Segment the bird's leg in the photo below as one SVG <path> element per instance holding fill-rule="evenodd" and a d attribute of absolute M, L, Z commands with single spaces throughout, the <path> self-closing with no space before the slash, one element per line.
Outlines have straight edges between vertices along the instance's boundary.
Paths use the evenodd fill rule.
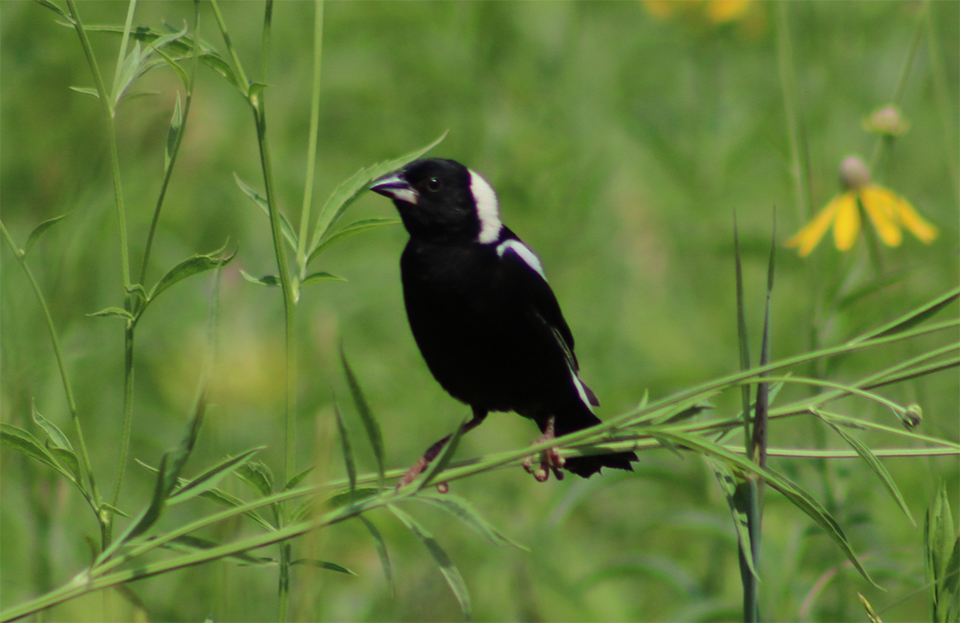
<path fill-rule="evenodd" d="M 414 464 L 398 482 L 396 489 L 398 490 L 402 487 L 412 483 L 420 474 L 424 472 L 429 465 L 440 453 L 452 437 L 452 435 L 448 435 L 431 446 L 421 458 L 417 460 Z M 485 418 L 488 412 L 474 408 L 472 419 L 464 425 L 464 428 L 461 434 L 465 434 L 480 424 Z M 446 483 L 441 483 L 437 485 L 441 493 L 446 493 Z"/>
<path fill-rule="evenodd" d="M 534 456 L 526 457 L 522 464 L 525 470 L 533 475 L 538 482 L 544 482 L 548 480 L 550 471 L 552 471 L 557 480 L 562 480 L 564 476 L 560 469 L 564 466 L 565 460 L 560 456 L 559 449 L 555 447 L 551 447 L 541 453 L 540 459 L 541 459 L 540 465 L 535 471 L 533 468 Z M 534 441 L 531 445 L 535 445 L 546 441 L 555 440 L 555 416 L 550 416 L 542 436 Z"/>

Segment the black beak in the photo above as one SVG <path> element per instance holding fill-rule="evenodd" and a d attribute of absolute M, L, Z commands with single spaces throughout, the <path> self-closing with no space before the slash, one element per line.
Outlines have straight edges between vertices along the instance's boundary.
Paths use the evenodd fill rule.
<path fill-rule="evenodd" d="M 417 191 L 407 182 L 402 173 L 392 172 L 373 181 L 369 187 L 369 190 L 390 198 L 394 200 L 416 205 L 419 198 Z"/>

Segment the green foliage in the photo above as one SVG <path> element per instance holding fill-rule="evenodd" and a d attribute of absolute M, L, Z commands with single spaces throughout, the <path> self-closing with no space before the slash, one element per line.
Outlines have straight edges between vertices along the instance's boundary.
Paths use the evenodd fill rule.
<path fill-rule="evenodd" d="M 754 581 L 757 616 L 772 620 L 958 620 L 957 468 L 960 452 L 957 264 L 948 258 L 958 244 L 956 92 L 960 84 L 958 6 L 948 3 L 745 3 L 747 13 L 717 24 L 706 1 L 672 5 L 664 17 L 649 3 L 276 3 L 268 12 L 244 3 L 37 2 L 0 4 L 0 141 L 5 255 L 0 329 L 1 620 L 41 611 L 46 619 L 375 620 L 698 620 L 736 618 L 745 606 L 742 584 Z M 365 192 L 371 180 L 433 150 L 480 170 L 498 190 L 503 220 L 540 254 L 574 333 L 584 376 L 603 400 L 602 425 L 563 439 L 563 456 L 634 449 L 642 456 L 636 473 L 537 485 L 518 466 L 551 444 L 526 445 L 536 432 L 516 415 L 493 415 L 476 431 L 455 438 L 412 487 L 391 487 L 429 443 L 455 427 L 458 407 L 431 379 L 406 328 L 395 265 L 405 238 L 390 204 Z M 768 240 L 790 236 L 834 194 L 837 162 L 852 151 L 870 156 L 874 178 L 904 195 L 941 230 L 935 242 L 837 252 L 827 240 L 806 259 L 779 250 L 775 292 Z M 870 136 L 861 119 L 893 100 L 911 123 L 904 136 Z M 354 406 L 342 412 L 333 395 L 347 391 Z M 123 473 L 131 459 L 154 467 Z M 749 336 L 761 345 L 754 367 Z M 434 494 L 438 482 L 457 494 Z M 912 518 L 926 507 L 922 529 Z"/>

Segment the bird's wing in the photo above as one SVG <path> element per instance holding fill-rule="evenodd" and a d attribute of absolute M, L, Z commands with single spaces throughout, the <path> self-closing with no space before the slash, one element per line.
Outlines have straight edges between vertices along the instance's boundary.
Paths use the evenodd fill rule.
<path fill-rule="evenodd" d="M 513 235 L 497 245 L 497 251 L 505 268 L 520 288 L 530 296 L 536 314 L 549 327 L 562 350 L 578 386 L 583 388 L 588 402 L 598 406 L 598 400 L 591 390 L 579 381 L 576 374 L 580 369 L 574 351 L 574 339 L 571 331 L 563 316 L 555 295 L 547 282 L 539 260 L 535 254 L 521 241 Z"/>

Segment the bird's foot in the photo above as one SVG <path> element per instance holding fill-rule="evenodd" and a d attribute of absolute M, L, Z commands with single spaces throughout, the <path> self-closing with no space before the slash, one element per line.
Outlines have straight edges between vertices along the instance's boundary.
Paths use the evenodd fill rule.
<path fill-rule="evenodd" d="M 529 473 L 533 475 L 538 482 L 544 482 L 548 480 L 550 472 L 552 471 L 557 480 L 562 480 L 564 475 L 560 470 L 565 465 L 565 460 L 560 454 L 558 448 L 553 447 L 543 451 L 540 455 L 540 465 L 535 469 L 533 468 L 534 456 L 527 457 L 522 464 L 525 470 Z M 539 438 L 534 441 L 531 445 L 535 445 L 547 441 L 555 440 L 554 425 L 555 419 L 551 416 L 548 421 L 544 434 Z"/>
<path fill-rule="evenodd" d="M 429 448 L 421 458 L 417 460 L 398 482 L 396 486 L 397 491 L 403 487 L 410 484 L 427 469 L 429 465 L 439 454 L 451 437 L 448 435 Z M 447 493 L 449 489 L 447 483 L 438 483 L 436 486 L 439 493 Z"/>

